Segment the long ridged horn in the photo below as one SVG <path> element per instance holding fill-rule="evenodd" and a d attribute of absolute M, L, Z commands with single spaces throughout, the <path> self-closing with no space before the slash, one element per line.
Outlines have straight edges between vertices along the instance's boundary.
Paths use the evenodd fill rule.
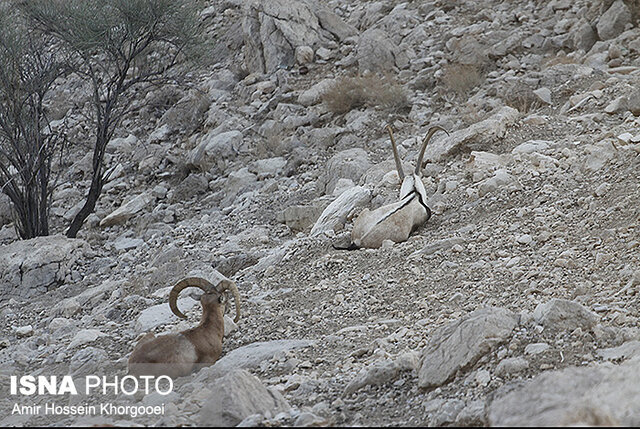
<path fill-rule="evenodd" d="M 403 170 L 401 162 L 399 156 L 395 140 L 393 135 L 391 126 L 387 124 L 386 128 L 389 134 L 391 140 L 394 158 L 396 166 L 397 171 L 401 182 L 403 181 L 405 176 Z"/>
<path fill-rule="evenodd" d="M 439 131 L 443 131 L 449 135 L 449 132 L 445 129 L 441 127 L 436 125 L 431 127 L 428 131 L 423 141 L 421 149 L 419 153 L 415 171 L 415 175 L 421 176 L 422 164 L 423 159 L 427 144 L 435 132 Z"/>
<path fill-rule="evenodd" d="M 233 322 L 238 322 L 240 315 L 240 297 L 238 289 L 236 285 L 233 281 L 228 280 L 224 280 L 220 282 L 221 289 L 219 290 L 222 294 L 225 290 L 230 290 L 234 297 L 234 301 L 236 312 L 236 316 Z"/>
<path fill-rule="evenodd" d="M 172 311 L 175 315 L 183 319 L 188 318 L 177 308 L 177 299 L 179 295 L 182 290 L 188 287 L 197 287 L 203 290 L 205 293 L 210 291 L 216 287 L 213 284 L 207 280 L 203 278 L 197 277 L 188 277 L 179 281 L 171 290 L 169 296 L 169 304 Z"/>

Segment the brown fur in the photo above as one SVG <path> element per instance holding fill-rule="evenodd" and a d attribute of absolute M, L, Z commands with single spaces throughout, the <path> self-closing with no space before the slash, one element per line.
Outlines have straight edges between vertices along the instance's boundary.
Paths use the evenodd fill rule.
<path fill-rule="evenodd" d="M 167 375 L 174 378 L 190 374 L 199 365 L 210 365 L 216 362 L 222 351 L 222 342 L 224 331 L 224 313 L 225 305 L 219 302 L 220 294 L 216 291 L 203 294 L 200 300 L 204 311 L 200 324 L 196 327 L 174 334 L 169 334 L 156 337 L 151 333 L 144 336 L 135 347 L 129 359 L 129 373 L 135 375 Z"/>

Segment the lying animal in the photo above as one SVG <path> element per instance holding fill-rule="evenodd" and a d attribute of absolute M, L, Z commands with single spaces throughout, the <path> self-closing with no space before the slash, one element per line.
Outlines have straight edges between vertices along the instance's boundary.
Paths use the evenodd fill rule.
<path fill-rule="evenodd" d="M 128 361 L 130 374 L 137 375 L 167 375 L 173 378 L 190 374 L 196 367 L 214 364 L 222 353 L 222 343 L 224 332 L 224 315 L 229 290 L 234 295 L 236 314 L 235 321 L 239 321 L 240 313 L 240 299 L 237 287 L 231 280 L 225 279 L 221 280 L 217 286 L 205 279 L 198 277 L 188 277 L 178 282 L 172 289 L 169 295 L 169 304 L 173 314 L 186 320 L 186 316 L 177 308 L 177 299 L 180 292 L 187 287 L 198 287 L 205 292 L 200 299 L 203 311 L 202 319 L 198 326 L 178 333 L 163 335 L 156 337 L 153 333 L 149 333 L 142 338 L 135 347 Z"/>
<path fill-rule="evenodd" d="M 424 139 L 419 153 L 415 170 L 412 175 L 405 176 L 394 139 L 391 127 L 387 126 L 391 141 L 397 172 L 402 183 L 400 193 L 400 201 L 382 206 L 372 211 L 366 208 L 359 215 L 354 224 L 351 234 L 351 245 L 344 249 L 351 250 L 362 248 L 380 248 L 384 240 L 390 240 L 396 243 L 406 241 L 411 233 L 419 226 L 425 223 L 431 216 L 431 209 L 426 205 L 427 198 L 426 191 L 421 179 L 421 166 L 427 144 L 435 132 L 440 131 L 448 132 L 440 126 L 434 126 L 429 129 Z"/>

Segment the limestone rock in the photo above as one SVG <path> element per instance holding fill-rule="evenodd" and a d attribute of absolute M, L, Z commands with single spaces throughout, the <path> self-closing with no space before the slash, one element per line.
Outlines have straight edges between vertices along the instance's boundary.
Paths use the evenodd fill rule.
<path fill-rule="evenodd" d="M 601 364 L 590 367 L 570 367 L 562 370 L 543 373 L 519 388 L 505 387 L 504 391 L 512 390 L 505 394 L 499 391 L 489 406 L 488 417 L 490 426 L 591 426 L 595 425 L 618 426 L 636 426 L 640 421 L 640 360 L 634 359 L 617 366 Z"/>
<path fill-rule="evenodd" d="M 504 137 L 507 127 L 515 123 L 519 116 L 518 110 L 510 107 L 504 106 L 496 113 L 487 119 L 474 124 L 467 128 L 453 132 L 448 136 L 441 132 L 439 136 L 434 135 L 432 142 L 427 147 L 425 153 L 425 159 L 436 161 L 461 149 L 466 145 L 477 139 L 483 140 L 493 138 L 500 138 Z"/>
<path fill-rule="evenodd" d="M 53 314 L 61 314 L 67 317 L 71 316 L 82 309 L 87 303 L 91 306 L 96 306 L 99 302 L 103 300 L 105 296 L 109 294 L 120 286 L 124 282 L 121 280 L 108 280 L 94 287 L 85 290 L 81 293 L 72 297 L 64 299 L 55 305 L 52 310 Z"/>
<path fill-rule="evenodd" d="M 578 303 L 572 301 L 561 299 L 552 299 L 551 301 L 537 306 L 533 313 L 533 317 L 536 322 L 553 331 L 571 331 L 580 328 L 583 330 L 590 330 L 599 322 L 599 316 Z"/>
<path fill-rule="evenodd" d="M 572 27 L 571 31 L 573 40 L 574 47 L 577 49 L 580 49 L 586 52 L 590 50 L 597 40 L 597 35 L 592 26 L 586 19 L 582 18 Z"/>
<path fill-rule="evenodd" d="M 167 303 L 163 303 L 144 309 L 138 317 L 135 327 L 137 332 L 146 332 L 151 330 L 158 326 L 179 321 L 180 319 L 172 313 Z M 185 314 L 191 309 L 199 303 L 190 297 L 185 297 L 177 300 L 178 308 Z"/>
<path fill-rule="evenodd" d="M 422 388 L 437 387 L 447 382 L 460 370 L 468 368 L 494 347 L 508 339 L 517 322 L 515 315 L 506 309 L 493 307 L 477 310 L 461 319 L 448 324 L 434 332 L 427 346 L 422 353 L 422 364 L 419 374 L 418 385 Z"/>
<path fill-rule="evenodd" d="M 107 335 L 95 329 L 84 329 L 77 332 L 73 339 L 67 348 L 70 349 L 87 344 L 87 343 L 92 342 L 101 337 Z"/>
<path fill-rule="evenodd" d="M 636 116 L 640 116 L 640 91 L 636 90 L 629 98 L 627 101 L 627 109 Z"/>
<path fill-rule="evenodd" d="M 254 0 L 246 2 L 243 12 L 242 30 L 245 43 L 245 64 L 247 69 L 269 74 L 281 67 L 288 67 L 294 65 L 296 48 L 302 46 L 316 48 L 336 39 L 341 40 L 356 33 L 355 29 L 342 21 L 339 17 L 316 2 L 311 0 L 301 1 L 275 0 L 267 2 Z"/>
<path fill-rule="evenodd" d="M 80 375 L 86 375 L 95 374 L 100 367 L 106 361 L 109 359 L 107 353 L 102 349 L 88 346 L 90 347 L 84 347 L 74 353 L 70 360 L 69 367 L 70 374 L 75 376 Z"/>
<path fill-rule="evenodd" d="M 142 210 L 152 203 L 155 199 L 151 193 L 144 192 L 123 204 L 117 209 L 100 221 L 100 226 L 105 227 L 120 224 L 125 222 L 134 215 Z"/>
<path fill-rule="evenodd" d="M 266 342 L 256 342 L 238 348 L 231 351 L 218 360 L 213 366 L 207 367 L 201 370 L 196 377 L 197 380 L 209 380 L 218 378 L 236 369 L 250 369 L 258 367 L 263 362 L 272 359 L 276 354 L 309 346 L 314 342 L 306 340 L 273 340 Z"/>
<path fill-rule="evenodd" d="M 330 195 L 333 191 L 336 184 L 340 178 L 351 179 L 354 183 L 358 183 L 360 178 L 371 166 L 367 152 L 363 149 L 359 148 L 355 148 L 342 151 L 337 153 L 328 161 L 325 173 L 320 177 L 321 186 L 324 185 L 324 189 L 326 194 Z"/>
<path fill-rule="evenodd" d="M 4 300 L 13 297 L 29 297 L 35 294 L 41 294 L 60 283 L 69 275 L 74 264 L 89 248 L 85 241 L 78 239 L 70 239 L 60 235 L 53 235 L 45 237 L 38 237 L 33 239 L 18 241 L 0 247 L 0 299 Z"/>
<path fill-rule="evenodd" d="M 598 35 L 601 40 L 608 40 L 616 37 L 624 31 L 625 25 L 631 22 L 631 12 L 626 4 L 621 0 L 616 0 L 600 18 L 596 26 Z"/>
<path fill-rule="evenodd" d="M 638 357 L 640 357 L 640 341 L 635 340 L 633 341 L 629 341 L 617 347 L 608 348 L 597 351 L 597 354 L 601 357 L 606 360 L 620 360 Z"/>
<path fill-rule="evenodd" d="M 235 426 L 249 416 L 255 414 L 263 414 L 270 413 L 273 417 L 280 412 L 289 411 L 290 406 L 280 393 L 273 389 L 267 389 L 258 378 L 252 375 L 245 370 L 234 370 L 216 381 L 212 394 L 206 401 L 199 412 L 199 424 L 207 426 L 220 426 L 224 427 Z"/>
<path fill-rule="evenodd" d="M 327 200 L 321 199 L 315 201 L 311 204 L 307 205 L 295 205 L 285 208 L 284 211 L 278 213 L 277 218 L 278 222 L 284 223 L 290 228 L 295 231 L 301 231 L 314 224 L 330 202 Z"/>
<path fill-rule="evenodd" d="M 330 230 L 335 230 L 343 226 L 349 213 L 357 207 L 361 207 L 367 204 L 371 198 L 371 192 L 365 187 L 355 186 L 345 191 L 324 210 L 314 225 L 311 231 L 311 235 L 314 236 Z"/>

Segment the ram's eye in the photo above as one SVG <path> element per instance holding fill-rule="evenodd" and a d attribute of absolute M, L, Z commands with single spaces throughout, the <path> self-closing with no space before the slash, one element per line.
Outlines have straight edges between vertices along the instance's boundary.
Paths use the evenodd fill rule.
<path fill-rule="evenodd" d="M 220 295 L 219 299 L 219 303 L 225 303 L 226 301 L 226 296 L 224 295 Z"/>

